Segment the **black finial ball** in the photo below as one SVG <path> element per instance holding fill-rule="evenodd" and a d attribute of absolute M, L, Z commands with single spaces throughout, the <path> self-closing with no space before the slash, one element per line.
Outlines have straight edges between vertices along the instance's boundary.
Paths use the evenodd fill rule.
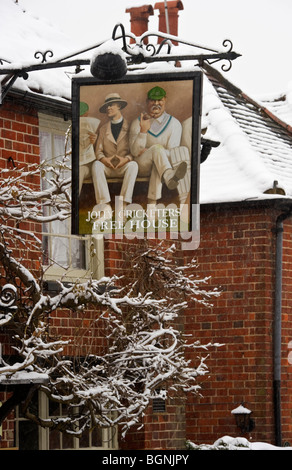
<path fill-rule="evenodd" d="M 119 54 L 109 53 L 105 53 L 96 56 L 91 62 L 91 66 L 90 68 L 91 74 L 95 77 L 99 79 L 106 80 L 117 79 L 121 78 L 125 76 L 127 72 L 127 68 L 126 61 Z"/>

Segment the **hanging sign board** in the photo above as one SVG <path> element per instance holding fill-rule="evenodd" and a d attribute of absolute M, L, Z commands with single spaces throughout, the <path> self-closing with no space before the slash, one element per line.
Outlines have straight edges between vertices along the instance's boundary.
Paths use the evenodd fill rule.
<path fill-rule="evenodd" d="M 75 78 L 72 85 L 73 109 L 72 127 L 73 131 L 72 184 L 72 232 L 79 235 L 88 234 L 104 235 L 106 237 L 157 237 L 161 239 L 169 236 L 173 238 L 186 237 L 186 233 L 198 239 L 199 229 L 199 189 L 201 97 L 202 73 L 196 72 L 189 72 L 137 75 L 128 75 L 122 79 L 108 82 L 92 78 Z"/>

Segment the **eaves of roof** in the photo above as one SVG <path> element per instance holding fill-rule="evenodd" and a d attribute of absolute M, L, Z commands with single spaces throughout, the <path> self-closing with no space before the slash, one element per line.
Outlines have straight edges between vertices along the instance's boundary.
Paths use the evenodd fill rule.
<path fill-rule="evenodd" d="M 20 104 L 28 103 L 36 108 L 41 111 L 45 111 L 50 114 L 58 114 L 63 116 L 65 120 L 71 119 L 72 108 L 71 101 L 63 100 L 42 94 L 43 93 L 38 93 L 21 90 L 13 87 L 7 95 L 7 100 L 12 99 L 17 102 L 19 100 Z"/>
<path fill-rule="evenodd" d="M 282 120 L 273 113 L 267 108 L 261 104 L 260 104 L 247 95 L 243 92 L 241 92 L 241 96 L 248 102 L 252 104 L 256 107 L 257 107 L 271 119 L 288 131 L 288 132 L 292 134 L 292 126 L 291 126 Z"/>
<path fill-rule="evenodd" d="M 213 211 L 219 212 L 225 210 L 237 210 L 241 209 L 246 210 L 256 210 L 273 209 L 282 213 L 290 212 L 292 208 L 292 198 L 278 197 L 265 199 L 260 199 L 224 202 L 205 203 L 200 205 L 200 211 L 203 213 Z"/>

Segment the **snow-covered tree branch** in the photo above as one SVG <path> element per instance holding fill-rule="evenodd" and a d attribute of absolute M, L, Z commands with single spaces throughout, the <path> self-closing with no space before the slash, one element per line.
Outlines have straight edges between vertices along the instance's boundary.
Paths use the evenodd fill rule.
<path fill-rule="evenodd" d="M 128 269 L 123 277 L 102 278 L 67 284 L 59 282 L 58 292 L 51 296 L 45 291 L 41 269 L 29 269 L 18 248 L 17 255 L 13 252 L 19 240 L 25 250 L 30 239 L 41 248 L 41 241 L 37 235 L 22 227 L 21 222 L 33 221 L 41 223 L 55 219 L 63 220 L 70 215 L 70 178 L 63 177 L 68 173 L 68 162 L 66 154 L 54 168 L 43 165 L 27 169 L 4 172 L 0 181 L 0 262 L 2 266 L 2 292 L 0 300 L 0 327 L 9 329 L 16 360 L 0 359 L 0 382 L 20 374 L 34 372 L 48 379 L 38 387 L 52 400 L 67 406 L 68 418 L 43 419 L 31 412 L 29 395 L 22 402 L 22 411 L 25 416 L 43 426 L 80 436 L 85 429 L 97 426 L 105 427 L 119 425 L 124 435 L 132 425 L 139 423 L 151 400 L 156 396 L 170 397 L 181 396 L 188 392 L 199 393 L 200 387 L 198 378 L 208 372 L 204 351 L 213 345 L 201 345 L 196 339 L 185 336 L 181 322 L 182 312 L 190 303 L 199 302 L 207 308 L 213 297 L 219 295 L 219 291 L 207 289 L 208 279 L 197 279 L 195 262 L 183 266 L 177 261 L 175 245 L 151 243 L 146 241 L 134 244 L 128 260 Z M 58 309 L 65 309 L 82 314 L 88 308 L 95 308 L 95 322 L 103 321 L 106 344 L 101 354 L 89 349 L 83 357 L 64 356 L 64 349 L 68 343 L 68 339 L 52 337 L 50 330 L 50 319 Z M 0 412 L 0 423 L 6 418 L 9 407 L 1 407 Z M 38 190 L 37 185 L 42 178 L 46 180 L 45 189 Z M 192 352 L 192 360 L 186 359 L 186 352 Z M 46 214 L 46 206 L 51 208 L 50 214 Z"/>

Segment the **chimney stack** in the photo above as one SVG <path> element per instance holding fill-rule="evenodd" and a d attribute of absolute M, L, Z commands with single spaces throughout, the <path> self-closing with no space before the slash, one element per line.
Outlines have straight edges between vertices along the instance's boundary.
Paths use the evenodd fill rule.
<path fill-rule="evenodd" d="M 167 13 L 165 10 L 165 2 L 160 2 L 155 4 L 154 7 L 155 11 L 157 8 L 159 11 L 159 31 L 164 33 L 168 33 L 171 35 L 178 36 L 178 14 L 179 10 L 184 10 L 183 3 L 180 1 L 167 1 Z M 167 31 L 167 27 L 166 14 L 167 14 L 169 26 L 169 32 Z M 163 40 L 163 38 L 158 38 L 158 43 L 161 43 Z M 173 44 L 177 44 L 177 43 L 173 41 Z"/>
<path fill-rule="evenodd" d="M 130 13 L 131 31 L 135 36 L 140 37 L 144 33 L 148 31 L 149 16 L 154 14 L 154 11 L 152 5 L 142 5 L 144 6 L 137 7 L 127 8 L 125 13 Z M 134 43 L 134 40 L 131 39 L 130 43 Z M 145 39 L 145 43 L 148 43 L 147 39 Z"/>

